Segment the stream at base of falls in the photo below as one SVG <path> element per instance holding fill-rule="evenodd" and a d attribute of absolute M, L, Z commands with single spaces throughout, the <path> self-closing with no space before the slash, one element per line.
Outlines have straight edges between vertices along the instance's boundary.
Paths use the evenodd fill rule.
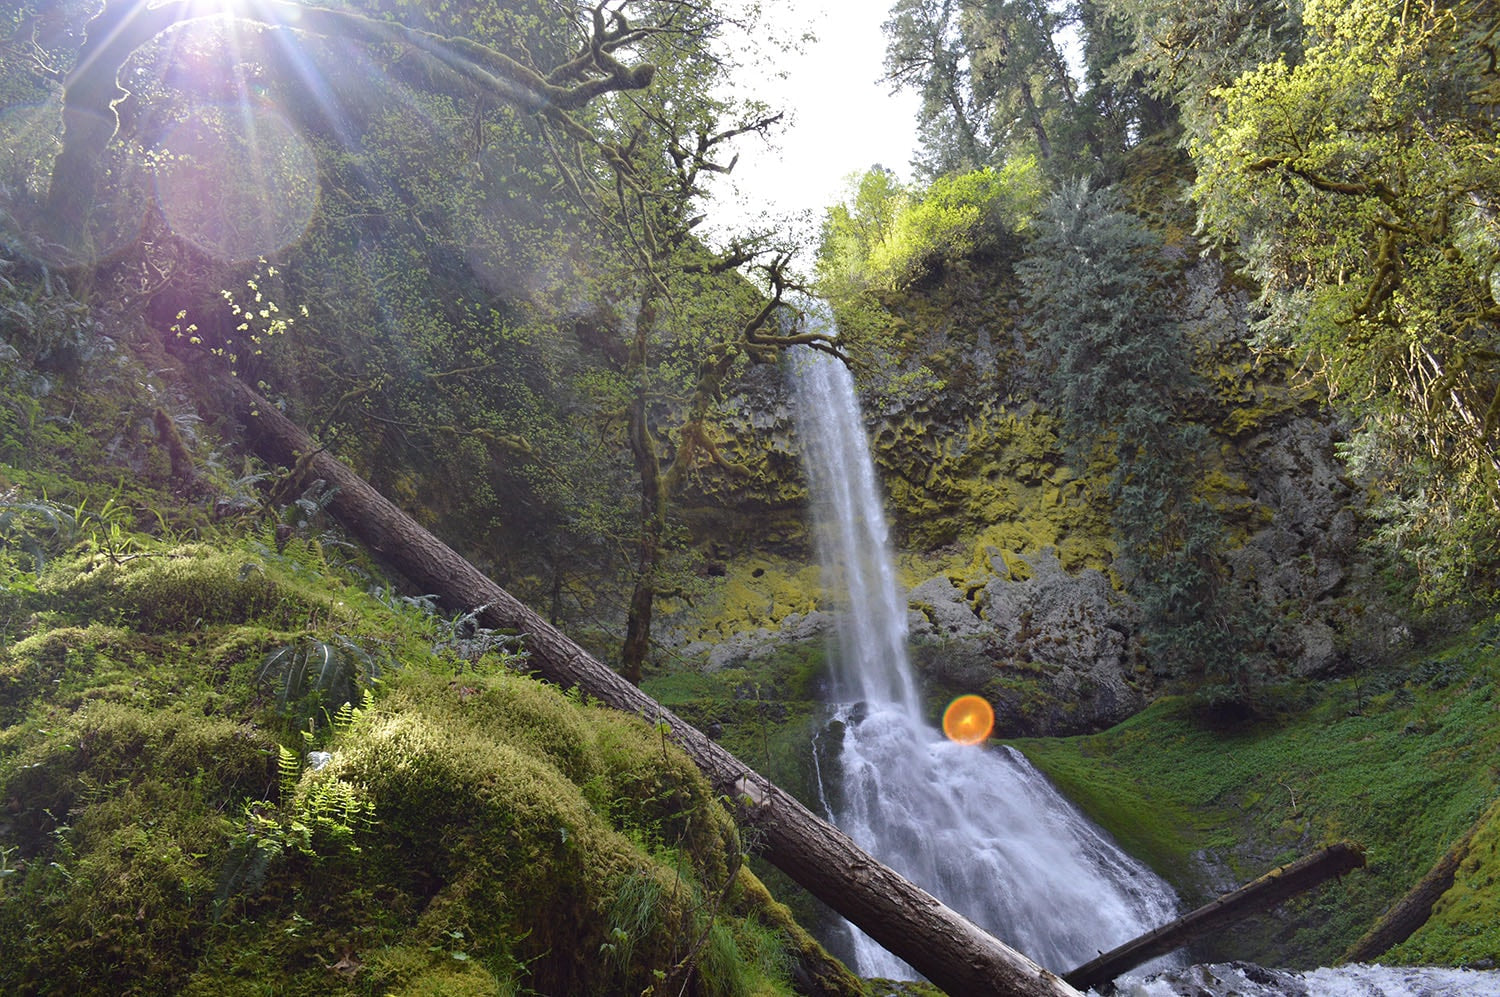
<path fill-rule="evenodd" d="M 955 743 L 904 711 L 862 703 L 837 706 L 819 745 L 821 757 L 837 756 L 838 784 L 821 787 L 822 800 L 836 824 L 901 874 L 1042 965 L 1061 973 L 1176 916 L 1178 904 L 1169 888 L 1146 867 L 1126 854 L 1074 807 L 1019 753 L 1009 748 L 990 749 Z M 911 979 L 912 970 L 864 934 L 850 928 L 852 961 L 862 975 Z"/>
<path fill-rule="evenodd" d="M 1118 979 L 1114 997 L 1500 997 L 1500 972 L 1428 967 L 1391 967 L 1376 965 L 1356 965 L 1300 971 L 1272 970 L 1246 963 L 1197 965 L 1152 976 L 1134 972 Z"/>

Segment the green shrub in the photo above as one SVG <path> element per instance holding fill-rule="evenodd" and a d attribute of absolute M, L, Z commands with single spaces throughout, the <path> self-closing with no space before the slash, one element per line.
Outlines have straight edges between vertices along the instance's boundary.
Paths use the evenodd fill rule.
<path fill-rule="evenodd" d="M 838 304 L 865 289 L 897 290 L 919 280 L 945 260 L 956 259 L 985 249 L 995 241 L 1024 229 L 1040 206 L 1042 188 L 1037 162 L 1026 156 L 1007 162 L 1000 170 L 991 167 L 935 180 L 926 190 L 916 191 L 900 183 L 891 173 L 877 167 L 852 179 L 845 201 L 829 209 L 822 233 L 817 267 L 821 291 Z"/>

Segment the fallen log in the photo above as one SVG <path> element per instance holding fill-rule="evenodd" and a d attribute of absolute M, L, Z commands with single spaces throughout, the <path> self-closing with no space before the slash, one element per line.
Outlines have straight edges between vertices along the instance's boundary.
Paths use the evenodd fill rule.
<path fill-rule="evenodd" d="M 1344 953 L 1341 962 L 1371 962 L 1408 938 L 1428 921 L 1437 902 L 1454 884 L 1458 870 L 1469 853 L 1474 836 L 1481 827 L 1500 818 L 1500 800 L 1496 800 L 1480 818 L 1399 901 L 1388 910 L 1371 929 Z"/>
<path fill-rule="evenodd" d="M 257 453 L 268 462 L 298 469 L 307 479 L 320 478 L 335 490 L 328 509 L 375 553 L 424 592 L 435 594 L 457 610 L 484 608 L 480 618 L 486 626 L 524 634 L 530 664 L 542 677 L 566 687 L 575 687 L 610 706 L 667 726 L 670 736 L 700 768 L 718 793 L 728 798 L 761 855 L 953 997 L 1079 997 L 1078 992 L 1055 975 L 993 937 L 859 848 L 852 840 L 578 646 L 391 503 L 248 386 L 235 380 L 228 387 L 232 409 Z"/>
<path fill-rule="evenodd" d="M 1351 843 L 1335 843 L 1313 854 L 1276 868 L 1245 885 L 1173 921 L 1152 930 L 1064 974 L 1064 980 L 1080 990 L 1105 985 L 1121 974 L 1151 959 L 1175 950 L 1195 938 L 1271 908 L 1288 898 L 1366 864 L 1363 849 Z"/>

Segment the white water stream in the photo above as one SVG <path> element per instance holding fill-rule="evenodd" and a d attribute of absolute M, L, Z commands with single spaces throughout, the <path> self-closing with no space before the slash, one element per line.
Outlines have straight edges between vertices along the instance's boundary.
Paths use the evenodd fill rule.
<path fill-rule="evenodd" d="M 1432 967 L 1406 967 L 1357 964 L 1304 971 L 1273 970 L 1246 963 L 1197 965 L 1145 978 L 1136 973 L 1128 974 L 1117 981 L 1117 997 L 1500 997 L 1500 972 Z"/>
<path fill-rule="evenodd" d="M 842 728 L 841 787 L 831 794 L 831 818 L 872 854 L 1003 940 L 1055 972 L 1065 971 L 1176 916 L 1177 902 L 1169 887 L 1095 828 L 1016 752 L 953 743 L 926 722 L 907 650 L 907 604 L 892 561 L 880 493 L 852 380 L 845 366 L 823 353 L 800 349 L 790 362 L 798 429 L 811 490 L 824 586 L 841 603 L 835 669 L 835 730 Z M 853 965 L 861 975 L 913 979 L 915 971 L 855 930 Z"/>

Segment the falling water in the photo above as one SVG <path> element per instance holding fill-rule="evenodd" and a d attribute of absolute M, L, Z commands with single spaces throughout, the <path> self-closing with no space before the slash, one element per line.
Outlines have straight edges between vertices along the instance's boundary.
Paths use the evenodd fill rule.
<path fill-rule="evenodd" d="M 840 615 L 834 696 L 836 725 L 843 729 L 840 763 L 843 783 L 832 802 L 832 819 L 872 854 L 1048 969 L 1063 972 L 1176 916 L 1176 902 L 1168 886 L 1110 842 L 1013 749 L 994 751 L 950 742 L 925 722 L 907 650 L 907 606 L 893 566 L 879 490 L 851 377 L 841 362 L 804 348 L 789 365 L 826 589 L 848 597 Z M 911 979 L 916 973 L 860 932 L 854 931 L 854 965 L 864 975 Z"/>

